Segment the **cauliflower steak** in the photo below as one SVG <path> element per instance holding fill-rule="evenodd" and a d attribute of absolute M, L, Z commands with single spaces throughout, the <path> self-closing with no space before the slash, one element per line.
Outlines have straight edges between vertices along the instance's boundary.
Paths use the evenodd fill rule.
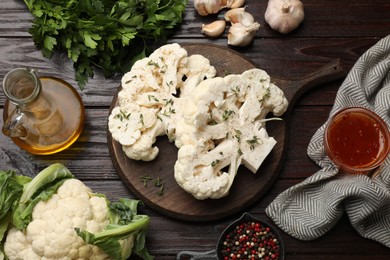
<path fill-rule="evenodd" d="M 202 81 L 187 98 L 186 106 L 183 110 L 183 115 L 177 125 L 175 145 L 179 148 L 174 175 L 177 182 L 182 188 L 198 199 L 212 198 L 217 199 L 227 195 L 235 177 L 239 166 L 243 164 L 255 174 L 263 161 L 273 148 L 276 143 L 275 139 L 268 136 L 265 126 L 265 117 L 270 111 L 275 115 L 281 115 L 287 108 L 288 103 L 281 90 L 270 82 L 270 77 L 262 70 L 254 69 L 245 72 L 241 75 L 231 75 L 209 79 Z M 229 166 L 229 170 L 225 172 L 222 170 Z"/>
<path fill-rule="evenodd" d="M 201 55 L 196 55 L 188 56 L 186 50 L 177 44 L 169 44 L 163 46 L 155 51 L 148 57 L 137 61 L 133 66 L 130 72 L 126 73 L 122 79 L 122 88 L 118 95 L 118 101 L 119 105 L 113 109 L 109 117 L 109 121 L 108 126 L 113 138 L 121 144 L 124 152 L 130 159 L 149 161 L 155 159 L 159 152 L 158 147 L 153 146 L 157 136 L 166 134 L 170 139 L 174 138 L 174 134 L 177 119 L 182 100 L 177 96 L 180 91 L 180 96 L 184 96 L 192 90 L 199 82 L 205 78 L 216 76 L 216 71 L 214 67 L 210 65 L 209 61 Z"/>

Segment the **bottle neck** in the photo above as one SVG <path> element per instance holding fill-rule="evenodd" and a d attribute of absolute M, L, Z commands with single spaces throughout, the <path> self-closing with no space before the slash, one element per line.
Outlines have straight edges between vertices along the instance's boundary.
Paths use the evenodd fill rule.
<path fill-rule="evenodd" d="M 3 81 L 3 91 L 5 95 L 9 101 L 17 106 L 22 107 L 26 106 L 31 103 L 35 101 L 39 96 L 42 88 L 41 83 L 39 79 L 36 75 L 34 70 L 30 69 L 20 68 L 16 68 L 7 73 Z"/>

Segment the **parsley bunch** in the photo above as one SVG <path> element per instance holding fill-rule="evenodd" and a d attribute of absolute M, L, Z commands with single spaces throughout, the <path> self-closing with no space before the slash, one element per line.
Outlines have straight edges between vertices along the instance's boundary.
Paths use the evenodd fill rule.
<path fill-rule="evenodd" d="M 168 36 L 172 33 L 174 28 L 182 22 L 182 17 L 188 0 L 62 0 L 23 0 L 34 17 L 33 24 L 29 31 L 33 38 L 35 44 L 42 52 L 45 57 L 50 58 L 55 50 L 64 51 L 73 62 L 75 70 L 75 78 L 80 88 L 84 88 L 89 78 L 94 76 L 94 67 L 100 68 L 106 78 L 118 73 L 123 73 L 128 71 L 136 60 L 145 57 L 150 50 L 147 45 L 165 43 Z"/>

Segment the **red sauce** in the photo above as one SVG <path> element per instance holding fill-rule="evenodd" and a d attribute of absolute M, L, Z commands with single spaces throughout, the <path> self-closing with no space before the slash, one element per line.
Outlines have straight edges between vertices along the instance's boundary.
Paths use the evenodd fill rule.
<path fill-rule="evenodd" d="M 359 108 L 351 108 L 342 111 L 334 116 L 327 128 L 325 142 L 329 157 L 337 164 L 341 167 L 346 169 L 357 168 L 368 168 L 377 166 L 377 162 L 381 161 L 387 157 L 389 144 L 389 131 L 386 124 L 375 114 L 365 109 Z"/>

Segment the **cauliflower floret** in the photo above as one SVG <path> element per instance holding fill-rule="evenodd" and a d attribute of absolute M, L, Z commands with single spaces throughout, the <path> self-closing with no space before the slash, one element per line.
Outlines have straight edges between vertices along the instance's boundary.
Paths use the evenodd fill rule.
<path fill-rule="evenodd" d="M 241 159 L 236 155 L 232 149 L 232 142 L 225 141 L 207 153 L 206 149 L 196 145 L 188 144 L 181 147 L 178 152 L 178 158 L 175 164 L 174 171 L 174 175 L 177 182 L 183 189 L 192 194 L 195 198 L 200 199 L 212 198 L 215 199 L 222 197 L 224 193 L 227 194 L 233 182 L 235 174 L 234 174 L 229 171 L 237 171 L 232 166 L 228 172 L 223 172 L 223 168 L 230 165 L 233 161 L 238 168 Z"/>
<path fill-rule="evenodd" d="M 202 81 L 208 78 L 214 78 L 216 75 L 216 68 L 211 65 L 209 60 L 202 55 L 194 54 L 189 57 L 185 66 L 180 67 L 179 71 L 179 75 L 185 75 L 185 79 L 182 83 L 180 97 L 190 94 L 197 85 Z"/>
<path fill-rule="evenodd" d="M 260 83 L 265 91 L 261 93 L 260 99 L 262 100 L 263 104 L 263 108 L 262 115 L 266 115 L 268 112 L 272 112 L 276 116 L 281 116 L 286 110 L 288 106 L 288 102 L 284 95 L 283 91 L 274 84 L 271 81 L 270 77 L 265 71 L 256 69 L 251 69 L 253 70 L 248 70 L 243 73 L 242 76 L 254 82 Z"/>
<path fill-rule="evenodd" d="M 162 122 L 158 122 L 150 128 L 144 131 L 138 140 L 131 145 L 127 146 L 123 144 L 122 148 L 125 153 L 127 157 L 137 160 L 151 161 L 151 160 L 155 159 L 158 154 L 159 150 L 157 146 L 153 146 L 156 140 L 156 137 L 162 135 L 164 132 L 164 127 Z"/>
<path fill-rule="evenodd" d="M 175 144 L 179 147 L 178 158 L 175 165 L 175 178 L 178 184 L 197 199 L 218 198 L 226 196 L 236 175 L 239 165 L 243 164 L 255 174 L 262 163 L 277 142 L 273 138 L 269 137 L 264 127 L 266 114 L 270 111 L 284 112 L 287 107 L 287 101 L 282 92 L 277 90 L 276 86 L 271 87 L 268 76 L 263 70 L 255 69 L 241 75 L 230 75 L 223 78 L 219 77 L 206 80 L 201 82 L 186 99 L 183 115 L 177 125 Z M 223 172 L 222 169 L 229 167 L 229 172 Z"/>
<path fill-rule="evenodd" d="M 76 179 L 69 179 L 64 182 L 48 201 L 40 201 L 34 208 L 31 221 L 25 232 L 20 231 L 15 228 L 11 228 L 8 233 L 4 246 L 5 254 L 11 259 L 44 259 L 48 260 L 53 259 L 109 259 L 107 255 L 99 248 L 95 246 L 85 244 L 82 238 L 78 236 L 74 229 L 77 227 L 95 233 L 102 231 L 109 222 L 108 217 L 109 211 L 105 197 L 91 196 L 91 190 L 80 181 Z"/>
<path fill-rule="evenodd" d="M 178 44 L 174 42 L 173 44 L 169 44 L 159 48 L 155 51 L 149 56 L 151 60 L 156 61 L 153 65 L 159 72 L 154 76 L 161 79 L 160 84 L 162 88 L 164 88 L 164 92 L 171 94 L 176 94 L 177 90 L 180 86 L 182 79 L 182 75 L 179 68 L 187 64 L 187 51 Z"/>
<path fill-rule="evenodd" d="M 128 106 L 122 108 L 120 107 L 115 107 L 109 117 L 109 130 L 111 131 L 113 138 L 119 141 L 123 145 L 133 145 L 141 137 L 141 133 L 146 131 L 157 123 L 156 112 L 159 110 L 152 108 L 148 108 L 140 106 L 137 106 L 133 104 L 129 104 Z"/>

